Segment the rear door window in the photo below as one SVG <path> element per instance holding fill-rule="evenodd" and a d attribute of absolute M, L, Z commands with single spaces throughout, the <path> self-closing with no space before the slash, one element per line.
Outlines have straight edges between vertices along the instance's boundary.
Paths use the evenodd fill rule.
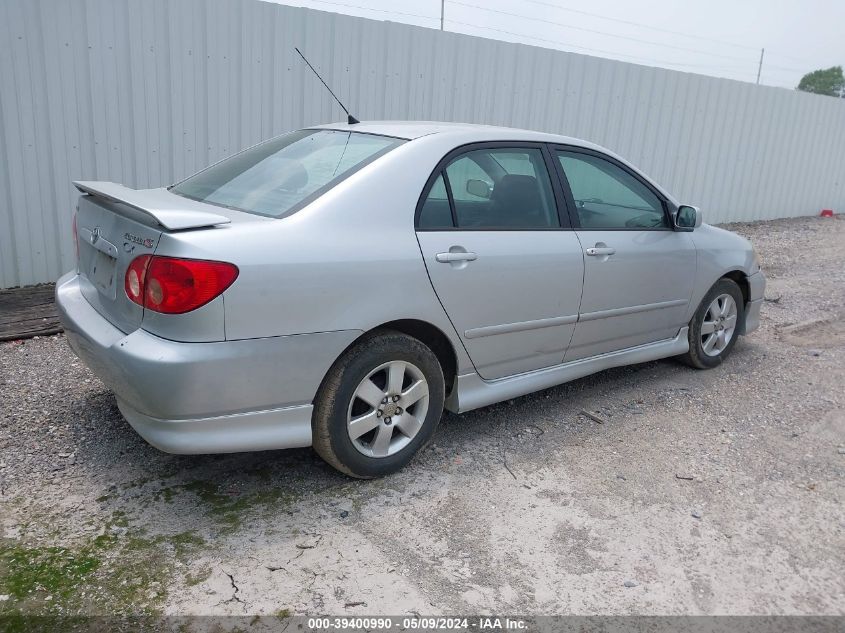
<path fill-rule="evenodd" d="M 218 163 L 170 188 L 171 192 L 196 200 L 259 215 L 279 218 L 294 212 L 323 194 L 357 170 L 404 142 L 400 139 L 361 133 L 332 130 L 301 130 L 265 142 Z"/>
<path fill-rule="evenodd" d="M 451 192 L 457 226 L 463 229 L 485 229 L 516 230 L 557 228 L 560 224 L 550 178 L 542 152 L 538 147 L 524 148 L 496 147 L 468 151 L 451 161 L 446 168 L 446 176 Z"/>

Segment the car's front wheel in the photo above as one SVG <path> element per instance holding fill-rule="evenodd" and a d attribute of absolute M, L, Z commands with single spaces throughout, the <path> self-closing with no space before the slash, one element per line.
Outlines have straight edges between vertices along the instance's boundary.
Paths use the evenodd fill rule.
<path fill-rule="evenodd" d="M 737 283 L 724 277 L 714 285 L 703 299 L 689 324 L 689 351 L 678 358 L 694 368 L 705 369 L 716 367 L 729 355 L 735 344 L 739 333 L 739 326 L 744 320 L 744 305 L 742 293 Z"/>
<path fill-rule="evenodd" d="M 383 476 L 401 469 L 431 438 L 442 414 L 445 390 L 443 372 L 435 354 L 419 340 L 398 332 L 385 331 L 365 336 L 344 354 L 329 371 L 317 395 L 312 423 L 313 445 L 317 453 L 332 466 L 353 477 L 368 478 Z"/>

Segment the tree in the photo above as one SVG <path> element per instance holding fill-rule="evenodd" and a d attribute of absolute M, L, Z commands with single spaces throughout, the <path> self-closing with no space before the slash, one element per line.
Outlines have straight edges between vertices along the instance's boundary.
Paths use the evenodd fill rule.
<path fill-rule="evenodd" d="M 817 70 L 807 74 L 802 78 L 797 87 L 798 90 L 817 94 L 838 97 L 845 97 L 845 76 L 843 76 L 843 71 L 842 66 L 835 66 L 830 68 Z"/>

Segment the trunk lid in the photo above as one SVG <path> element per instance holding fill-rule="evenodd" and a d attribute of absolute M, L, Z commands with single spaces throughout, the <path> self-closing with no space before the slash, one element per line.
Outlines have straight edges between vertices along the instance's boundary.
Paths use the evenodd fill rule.
<path fill-rule="evenodd" d="M 231 222 L 230 218 L 209 211 L 207 205 L 171 194 L 166 189 L 134 190 L 113 183 L 101 182 L 74 182 L 75 186 L 86 195 L 80 197 L 76 219 L 79 256 L 77 264 L 83 294 L 92 307 L 119 329 L 127 333 L 140 327 L 145 309 L 129 299 L 124 289 L 125 273 L 132 260 L 141 255 L 154 253 L 163 231 L 183 231 L 210 227 Z"/>

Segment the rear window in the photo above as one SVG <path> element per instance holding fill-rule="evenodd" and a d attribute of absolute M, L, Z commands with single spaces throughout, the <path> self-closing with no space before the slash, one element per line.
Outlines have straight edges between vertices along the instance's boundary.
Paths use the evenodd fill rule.
<path fill-rule="evenodd" d="M 278 218 L 292 213 L 314 200 L 360 168 L 406 141 L 389 137 L 361 133 L 330 130 L 301 130 L 267 141 L 220 162 L 170 188 L 171 192 L 196 200 L 260 215 Z"/>

